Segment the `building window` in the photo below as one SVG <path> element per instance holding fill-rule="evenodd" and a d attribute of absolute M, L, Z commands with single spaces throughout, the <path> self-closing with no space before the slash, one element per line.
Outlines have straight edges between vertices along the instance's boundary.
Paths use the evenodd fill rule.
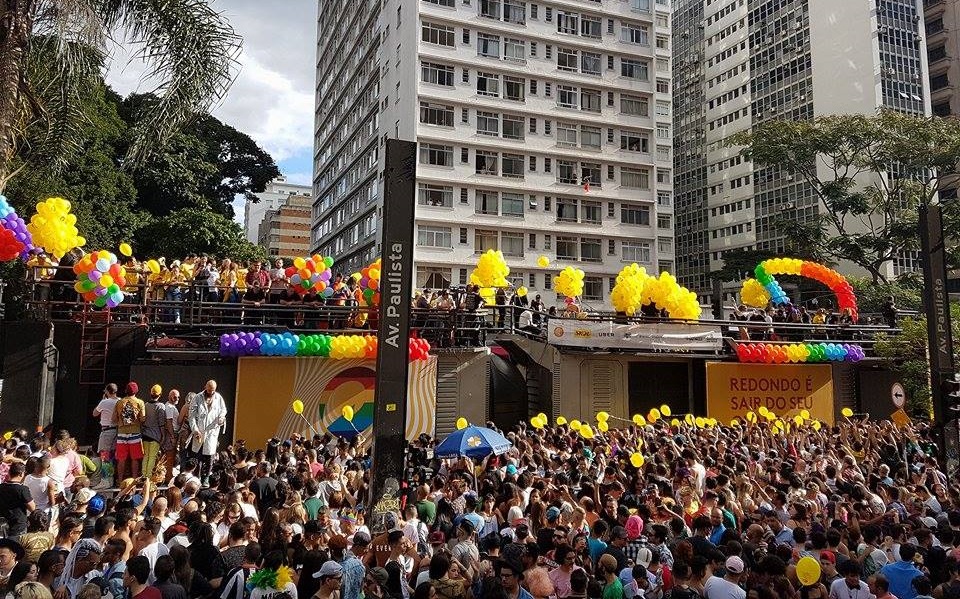
<path fill-rule="evenodd" d="M 420 123 L 449 127 L 453 127 L 454 115 L 454 111 L 453 106 L 438 104 L 427 102 L 420 102 Z"/>
<path fill-rule="evenodd" d="M 422 41 L 428 43 L 451 47 L 455 46 L 455 28 L 450 26 L 426 22 L 422 23 Z"/>
<path fill-rule="evenodd" d="M 578 130 L 577 125 L 558 121 L 556 127 L 556 142 L 559 147 L 577 147 L 578 143 Z"/>
<path fill-rule="evenodd" d="M 564 11 L 557 11 L 557 32 L 577 35 L 579 31 L 578 21 L 579 15 L 575 13 L 571 13 Z"/>
<path fill-rule="evenodd" d="M 476 150 L 476 174 L 489 175 L 498 175 L 498 153 L 486 151 Z"/>
<path fill-rule="evenodd" d="M 645 61 L 621 58 L 620 62 L 621 68 L 621 76 L 641 81 L 649 81 L 649 64 Z"/>
<path fill-rule="evenodd" d="M 482 33 L 478 33 L 477 37 L 478 41 L 478 55 L 497 58 L 500 58 L 500 37 L 498 36 Z"/>
<path fill-rule="evenodd" d="M 646 241 L 621 241 L 621 259 L 625 262 L 651 263 L 651 244 Z"/>
<path fill-rule="evenodd" d="M 476 214 L 495 215 L 499 214 L 498 208 L 499 198 L 498 192 L 481 190 L 475 191 L 475 210 Z"/>
<path fill-rule="evenodd" d="M 464 227 L 459 228 L 459 242 L 462 246 L 468 244 L 468 229 Z"/>
<path fill-rule="evenodd" d="M 672 220 L 670 215 L 665 215 L 661 214 L 657 216 L 657 229 L 672 229 Z"/>
<path fill-rule="evenodd" d="M 523 257 L 524 253 L 524 249 L 523 244 L 525 235 L 521 232 L 502 232 L 500 239 L 500 249 L 504 255 L 514 257 Z"/>
<path fill-rule="evenodd" d="M 487 251 L 488 250 L 498 250 L 498 236 L 497 231 L 491 230 L 475 229 L 475 243 L 474 245 L 475 253 L 479 254 Z"/>
<path fill-rule="evenodd" d="M 499 114 L 481 111 L 477 111 L 477 135 L 499 136 Z"/>
<path fill-rule="evenodd" d="M 435 84 L 450 87 L 454 87 L 454 68 L 450 66 L 435 63 L 423 62 L 421 72 L 423 82 Z"/>
<path fill-rule="evenodd" d="M 501 203 L 501 216 L 524 217 L 524 203 L 525 199 L 522 194 L 510 193 L 505 192 L 502 196 Z"/>
<path fill-rule="evenodd" d="M 452 230 L 448 227 L 441 227 L 422 225 L 418 225 L 418 245 L 426 247 L 452 248 Z"/>
<path fill-rule="evenodd" d="M 566 108 L 577 108 L 578 100 L 578 89 L 575 87 L 563 85 L 557 85 L 558 95 L 558 106 Z"/>
<path fill-rule="evenodd" d="M 584 148 L 601 150 L 601 129 L 597 127 L 583 125 L 580 132 L 581 136 L 581 146 Z"/>
<path fill-rule="evenodd" d="M 625 95 L 622 94 L 620 100 L 620 109 L 623 114 L 638 116 L 649 116 L 649 102 L 648 98 Z"/>
<path fill-rule="evenodd" d="M 557 160 L 557 179 L 559 183 L 576 185 L 578 182 L 576 162 L 565 160 Z"/>
<path fill-rule="evenodd" d="M 537 233 L 530 233 L 528 236 L 528 249 L 537 249 Z"/>
<path fill-rule="evenodd" d="M 578 71 L 579 54 L 578 51 L 561 47 L 557 52 L 557 68 L 562 71 L 569 71 L 574 72 Z"/>
<path fill-rule="evenodd" d="M 499 20 L 501 12 L 501 4 L 500 0 L 479 0 L 479 12 L 480 16 Z"/>
<path fill-rule="evenodd" d="M 583 89 L 581 92 L 581 110 L 597 113 L 601 113 L 601 92 L 598 90 Z"/>
<path fill-rule="evenodd" d="M 581 36 L 594 39 L 602 39 L 602 20 L 599 18 L 586 15 L 581 15 Z"/>
<path fill-rule="evenodd" d="M 643 226 L 650 226 L 650 209 L 646 206 L 635 206 L 621 205 L 621 224 Z"/>
<path fill-rule="evenodd" d="M 513 178 L 524 178 L 524 157 L 525 156 L 505 153 L 502 156 L 502 176 Z"/>
<path fill-rule="evenodd" d="M 601 168 L 600 164 L 583 162 L 580 164 L 581 172 L 581 184 L 585 184 L 589 183 L 591 186 L 598 187 L 602 186 L 602 181 Z"/>
<path fill-rule="evenodd" d="M 670 93 L 670 84 L 669 80 L 663 79 L 657 79 L 656 84 L 656 89 L 657 93 L 661 93 L 666 94 Z"/>
<path fill-rule="evenodd" d="M 650 175 L 649 170 L 641 168 L 621 167 L 620 180 L 621 187 L 632 189 L 640 189 L 645 190 L 650 188 Z"/>
<path fill-rule="evenodd" d="M 451 146 L 432 144 L 421 144 L 419 154 L 419 163 L 431 165 L 453 167 L 453 147 Z"/>
<path fill-rule="evenodd" d="M 451 208 L 453 203 L 453 187 L 420 183 L 418 187 L 418 204 L 435 207 L 444 207 Z"/>
<path fill-rule="evenodd" d="M 662 184 L 669 185 L 671 182 L 671 173 L 669 169 L 660 169 L 658 168 L 656 173 L 657 179 L 657 184 Z"/>
<path fill-rule="evenodd" d="M 583 279 L 584 288 L 583 293 L 583 300 L 598 301 L 603 300 L 603 278 L 601 277 L 588 276 Z"/>
<path fill-rule="evenodd" d="M 626 43 L 636 44 L 644 46 L 649 46 L 649 28 L 644 25 L 621 23 L 621 30 L 620 41 Z"/>
<path fill-rule="evenodd" d="M 524 140 L 524 126 L 525 122 L 523 116 L 503 115 L 503 136 L 505 139 Z"/>
<path fill-rule="evenodd" d="M 552 238 L 550 234 L 544 236 L 544 250 L 550 250 L 552 247 Z"/>
<path fill-rule="evenodd" d="M 581 238 L 580 245 L 581 260 L 589 262 L 602 262 L 602 243 L 600 238 L 588 238 Z"/>
<path fill-rule="evenodd" d="M 504 0 L 504 11 L 503 20 L 507 22 L 518 24 L 525 24 L 526 18 L 526 3 L 521 0 Z"/>
<path fill-rule="evenodd" d="M 668 254 L 673 252 L 673 244 L 672 239 L 668 238 L 660 237 L 658 240 L 658 252 L 662 254 Z"/>
<path fill-rule="evenodd" d="M 525 90 L 525 86 L 524 79 L 504 75 L 504 99 L 523 102 L 525 98 L 524 94 Z"/>
<path fill-rule="evenodd" d="M 585 74 L 596 75 L 601 75 L 602 68 L 601 55 L 598 53 L 583 51 L 581 55 L 581 72 Z"/>
<path fill-rule="evenodd" d="M 624 151 L 648 153 L 649 151 L 649 141 L 645 135 L 639 132 L 621 131 L 620 138 L 620 150 Z"/>
<path fill-rule="evenodd" d="M 578 222 L 578 204 L 576 199 L 572 198 L 557 198 L 557 220 L 560 222 Z"/>
<path fill-rule="evenodd" d="M 504 60 L 524 63 L 526 60 L 526 50 L 525 41 L 513 38 L 504 38 Z"/>
<path fill-rule="evenodd" d="M 556 250 L 557 258 L 563 260 L 578 260 L 578 240 L 576 237 L 562 236 L 557 235 Z"/>
<path fill-rule="evenodd" d="M 602 210 L 600 202 L 588 201 L 582 201 L 582 221 L 580 222 L 591 224 L 602 224 Z"/>
<path fill-rule="evenodd" d="M 499 75 L 490 73 L 478 72 L 477 83 L 477 91 L 478 95 L 488 96 L 499 97 L 499 88 L 500 86 Z"/>

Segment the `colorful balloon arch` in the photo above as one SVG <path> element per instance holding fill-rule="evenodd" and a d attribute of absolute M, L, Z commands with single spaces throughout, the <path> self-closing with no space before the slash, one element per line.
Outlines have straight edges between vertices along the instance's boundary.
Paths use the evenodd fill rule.
<path fill-rule="evenodd" d="M 745 281 L 741 290 L 741 299 L 745 305 L 761 308 L 766 307 L 771 301 L 777 305 L 791 303 L 774 275 L 795 275 L 815 280 L 824 284 L 835 293 L 839 310 L 848 310 L 854 322 L 858 317 L 857 300 L 851 285 L 841 274 L 819 263 L 793 258 L 772 258 L 759 263 L 754 270 L 755 278 L 750 278 Z"/>

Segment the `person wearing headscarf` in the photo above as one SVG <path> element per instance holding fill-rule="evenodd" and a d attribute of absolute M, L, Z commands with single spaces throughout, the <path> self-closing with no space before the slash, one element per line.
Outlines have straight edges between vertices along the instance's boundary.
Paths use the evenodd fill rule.
<path fill-rule="evenodd" d="M 56 599 L 76 599 L 83 585 L 94 577 L 93 573 L 100 561 L 102 550 L 100 543 L 92 539 L 80 539 L 72 548 L 67 558 L 62 574 L 54 583 L 54 592 Z"/>

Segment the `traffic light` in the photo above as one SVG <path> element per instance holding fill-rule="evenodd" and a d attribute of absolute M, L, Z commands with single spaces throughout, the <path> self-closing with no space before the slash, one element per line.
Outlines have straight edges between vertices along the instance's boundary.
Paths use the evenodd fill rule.
<path fill-rule="evenodd" d="M 948 410 L 955 411 L 960 411 L 960 375 L 954 374 L 951 378 L 943 380 L 941 388 L 943 401 Z"/>

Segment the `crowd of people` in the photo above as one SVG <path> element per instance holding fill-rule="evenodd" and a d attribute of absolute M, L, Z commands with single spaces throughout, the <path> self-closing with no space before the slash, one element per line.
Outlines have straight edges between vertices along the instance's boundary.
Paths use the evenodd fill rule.
<path fill-rule="evenodd" d="M 660 421 L 641 427 L 612 428 L 588 440 L 566 424 L 535 429 L 520 425 L 507 433 L 512 449 L 480 460 L 435 458 L 433 439 L 423 436 L 408 445 L 399 509 L 383 518 L 385 530 L 369 530 L 365 518 L 371 462 L 369 445 L 363 438 L 339 439 L 328 434 L 269 441 L 264 448 L 247 448 L 242 441 L 218 448 L 223 415 L 214 383 L 179 407 L 179 392 L 152 389 L 148 401 L 137 399 L 138 385 L 129 382 L 121 398 L 111 384 L 93 415 L 101 419 L 100 458 L 117 460 L 117 494 L 91 488 L 91 458 L 77 453 L 76 441 L 65 431 L 49 438 L 17 430 L 5 441 L 0 473 L 0 591 L 15 599 L 133 598 L 138 599 L 674 599 L 912 599 L 960 597 L 960 488 L 949 482 L 935 455 L 937 446 L 926 424 L 899 427 L 864 416 L 821 427 L 798 427 L 785 434 L 763 424 L 706 428 Z M 800 576 L 798 564 L 813 559 L 820 574 Z"/>

